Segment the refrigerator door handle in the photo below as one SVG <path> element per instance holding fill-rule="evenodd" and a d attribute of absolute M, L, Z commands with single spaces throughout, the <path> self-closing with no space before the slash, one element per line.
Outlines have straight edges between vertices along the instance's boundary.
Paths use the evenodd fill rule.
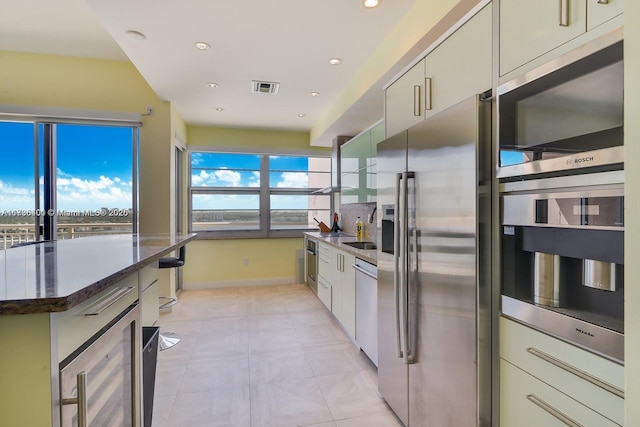
<path fill-rule="evenodd" d="M 414 207 L 415 205 L 415 177 L 416 172 L 406 172 L 405 208 L 406 226 L 405 234 L 407 241 L 406 247 L 407 261 L 405 264 L 406 274 L 405 287 L 406 285 L 405 325 L 405 364 L 414 364 L 415 358 L 411 351 L 414 348 L 411 344 L 410 323 L 415 317 L 410 316 L 410 306 L 412 285 L 410 272 L 411 254 L 409 242 L 410 238 L 409 217 L 409 191 L 408 180 L 414 180 L 413 190 L 411 195 L 414 199 Z M 416 267 L 417 269 L 418 245 L 418 236 L 417 231 L 414 226 L 413 234 L 414 246 L 413 246 L 416 258 Z M 417 285 L 413 284 L 414 288 Z"/>
<path fill-rule="evenodd" d="M 409 247 L 409 179 L 415 179 L 415 172 L 404 172 L 403 177 L 402 194 L 403 192 L 402 208 L 401 212 L 402 216 L 402 230 L 401 234 L 402 244 L 401 254 L 402 260 L 402 280 L 403 288 L 401 289 L 402 303 L 402 323 L 403 360 L 405 364 L 412 364 L 415 358 L 410 354 L 409 335 L 409 324 L 410 320 L 409 309 L 409 288 L 410 284 L 409 269 L 410 256 Z"/>
<path fill-rule="evenodd" d="M 396 354 L 398 358 L 403 358 L 401 335 L 400 300 L 401 285 L 400 280 L 400 251 L 401 229 L 399 221 L 399 214 L 401 198 L 400 192 L 401 188 L 402 173 L 396 174 L 395 193 L 394 224 L 398 226 L 394 232 L 394 264 L 393 283 L 395 324 L 396 346 Z"/>

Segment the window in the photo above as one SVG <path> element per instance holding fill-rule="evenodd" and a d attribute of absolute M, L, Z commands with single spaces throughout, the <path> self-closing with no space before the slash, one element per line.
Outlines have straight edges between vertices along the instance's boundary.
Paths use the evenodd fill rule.
<path fill-rule="evenodd" d="M 136 231 L 136 206 L 138 127 L 129 125 L 111 125 L 46 121 L 34 121 L 0 120 L 0 145 L 8 160 L 0 171 L 0 248 L 7 248 L 17 244 L 35 240 L 64 239 L 98 234 L 129 233 Z"/>
<path fill-rule="evenodd" d="M 190 200 L 191 206 L 190 231 L 211 237 L 266 237 L 299 235 L 299 231 L 318 227 L 315 220 L 329 222 L 331 197 L 319 191 L 331 185 L 331 161 L 329 157 L 302 155 L 286 155 L 195 151 L 190 153 Z"/>

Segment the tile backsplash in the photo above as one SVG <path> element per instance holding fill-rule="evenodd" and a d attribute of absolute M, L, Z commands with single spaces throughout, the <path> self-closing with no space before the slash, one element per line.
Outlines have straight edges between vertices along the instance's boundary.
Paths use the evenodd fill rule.
<path fill-rule="evenodd" d="M 376 207 L 376 202 L 370 203 L 340 204 L 340 218 L 342 225 L 342 231 L 355 236 L 356 232 L 356 222 L 358 217 L 360 217 L 363 224 L 363 240 L 375 242 L 377 237 L 377 210 L 373 216 L 373 223 L 368 222 L 371 214 Z"/>

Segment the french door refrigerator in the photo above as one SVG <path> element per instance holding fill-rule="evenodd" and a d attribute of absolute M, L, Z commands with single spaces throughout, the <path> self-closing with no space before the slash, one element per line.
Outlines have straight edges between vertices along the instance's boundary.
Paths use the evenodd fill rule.
<path fill-rule="evenodd" d="M 491 411 L 490 239 L 491 177 L 490 169 L 491 143 L 491 102 L 477 95 L 377 144 L 378 270 L 379 392 L 406 426 L 457 427 L 490 425 Z"/>

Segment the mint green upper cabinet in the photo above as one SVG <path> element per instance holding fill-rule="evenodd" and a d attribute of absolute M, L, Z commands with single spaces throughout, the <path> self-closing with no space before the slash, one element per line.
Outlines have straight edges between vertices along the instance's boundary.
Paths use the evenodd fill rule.
<path fill-rule="evenodd" d="M 391 136 L 416 124 L 423 120 L 424 116 L 423 104 L 425 77 L 425 60 L 423 59 L 415 65 L 385 90 L 385 117 L 386 135 Z"/>
<path fill-rule="evenodd" d="M 424 106 L 426 119 L 431 116 L 473 95 L 487 91 L 492 88 L 492 6 L 490 3 L 458 29 L 440 45 L 427 55 L 425 80 L 426 90 Z"/>
<path fill-rule="evenodd" d="M 356 173 L 361 169 L 366 168 L 367 162 L 371 155 L 370 131 L 367 131 L 362 133 L 350 140 L 341 147 L 341 173 Z"/>
<path fill-rule="evenodd" d="M 572 39 L 586 32 L 587 6 L 585 0 L 500 0 L 500 75 L 504 75 Z"/>
<path fill-rule="evenodd" d="M 376 163 L 377 149 L 377 144 L 385 139 L 385 124 L 386 123 L 382 122 L 370 129 L 371 157 L 368 166 L 374 165 Z"/>
<path fill-rule="evenodd" d="M 623 13 L 624 9 L 624 0 L 587 0 L 587 11 L 588 21 L 587 30 L 589 31 L 602 24 Z"/>
<path fill-rule="evenodd" d="M 340 157 L 341 167 L 341 203 L 352 203 L 371 202 L 376 200 L 376 182 L 375 178 L 376 170 L 376 145 L 384 139 L 384 122 L 381 122 L 351 139 L 341 147 Z"/>

